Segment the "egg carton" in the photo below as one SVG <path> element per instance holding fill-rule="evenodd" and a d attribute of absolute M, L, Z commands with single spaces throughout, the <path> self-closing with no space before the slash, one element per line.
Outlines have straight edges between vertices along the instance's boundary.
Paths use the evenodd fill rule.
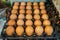
<path fill-rule="evenodd" d="M 52 7 L 50 7 L 51 5 L 46 3 L 46 9 L 48 13 L 47 14 L 48 14 L 50 22 L 51 21 L 51 25 L 53 28 L 54 30 L 53 34 L 51 36 L 46 35 L 44 32 L 41 36 L 38 36 L 35 33 L 32 36 L 27 36 L 25 32 L 24 35 L 21 36 L 17 36 L 16 32 L 12 36 L 8 36 L 6 35 L 5 31 L 8 25 L 7 23 L 10 20 L 9 18 L 10 16 L 8 17 L 7 22 L 5 23 L 3 30 L 2 30 L 2 37 L 4 37 L 4 38 L 8 38 L 8 39 L 56 39 L 57 38 L 57 30 L 56 30 L 56 25 L 55 25 L 55 17 L 57 13 L 56 12 L 53 12 L 56 13 L 56 14 L 54 14 L 51 12 L 56 11 L 56 9 L 53 9 L 53 10 L 51 9 Z M 17 24 L 16 25 L 14 25 L 14 28 L 16 29 L 17 26 Z M 26 25 L 24 24 L 23 27 L 26 28 Z M 35 28 L 35 25 L 32 25 L 34 29 Z M 24 19 L 25 22 L 27 20 L 26 18 Z M 42 18 L 40 20 L 43 22 L 43 19 Z M 33 16 L 35 15 L 33 13 L 31 14 Z M 46 28 L 42 24 L 43 28 Z M 34 18 L 32 20 L 34 22 Z M 16 19 L 16 23 L 18 19 Z M 17 15 L 17 18 L 19 14 Z M 41 16 L 42 14 L 39 14 Z M 34 10 L 32 9 L 33 12 Z M 52 5 L 53 7 L 54 5 Z M 49 9 L 48 7 L 50 7 Z M 26 16 L 26 14 L 24 14 Z M 47 10 L 50 9 L 50 10 Z M 11 15 L 11 14 L 8 14 Z M 47 7 L 47 6 L 49 6 Z M 25 11 L 25 12 L 27 12 Z M 55 8 L 55 7 L 54 7 Z M 19 9 L 18 9 L 19 10 Z M 26 10 L 26 9 L 25 9 Z M 40 10 L 40 9 L 39 9 Z M 52 11 L 51 10 L 52 10 Z M 11 12 L 10 13 L 11 13 Z M 19 12 L 18 12 L 19 13 Z M 51 14 L 50 13 L 51 13 Z"/>

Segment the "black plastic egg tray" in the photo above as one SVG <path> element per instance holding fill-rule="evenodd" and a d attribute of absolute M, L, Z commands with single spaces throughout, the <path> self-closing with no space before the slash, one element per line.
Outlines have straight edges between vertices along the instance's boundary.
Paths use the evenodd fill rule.
<path fill-rule="evenodd" d="M 57 16 L 59 14 L 53 3 L 52 2 L 45 2 L 45 7 L 46 7 L 46 10 L 49 17 L 49 19 L 51 23 L 51 25 L 53 27 L 54 31 L 51 36 L 49 36 L 44 33 L 41 36 L 37 36 L 35 33 L 32 36 L 29 37 L 29 36 L 26 35 L 26 33 L 23 34 L 22 36 L 17 36 L 17 34 L 15 33 L 12 36 L 7 36 L 5 31 L 8 25 L 7 22 L 10 20 L 9 18 L 11 14 L 8 14 L 8 12 L 11 13 L 11 10 L 10 11 L 9 10 L 7 10 L 7 15 L 10 15 L 6 18 L 7 20 L 2 31 L 3 29 L 1 34 L 3 38 L 7 38 L 7 39 L 31 39 L 31 40 L 34 40 L 37 39 L 37 40 L 45 40 L 46 39 L 46 40 L 50 40 L 51 39 L 51 40 L 57 40 L 56 18 L 57 18 Z M 31 9 L 32 10 L 32 14 L 31 15 L 34 16 L 33 12 L 34 11 L 33 8 Z M 16 29 L 17 26 L 17 24 L 16 25 L 14 25 L 14 28 Z M 26 20 L 28 20 L 25 18 L 25 19 L 23 19 L 25 23 Z M 26 28 L 26 25 L 24 24 L 23 27 Z M 43 21 L 43 19 L 41 18 L 40 21 Z M 34 18 L 31 19 L 34 22 Z M 34 25 L 32 25 L 34 29 L 35 28 Z M 16 19 L 16 23 L 18 19 Z M 12 6 L 14 5 L 14 2 Z M 24 14 L 26 16 L 26 13 Z M 41 16 L 42 14 L 39 14 Z M 18 16 L 19 14 L 18 15 L 16 14 Z M 18 10 L 20 10 L 18 9 Z M 25 10 L 27 10 L 25 9 Z M 27 3 L 27 2 L 26 2 Z M 33 3 L 33 2 L 32 3 Z M 39 2 L 38 2 L 39 3 Z M 40 9 L 39 10 L 40 10 Z M 26 12 L 26 11 L 25 11 Z M 19 13 L 19 12 L 18 13 Z M 43 26 L 43 25 L 42 25 Z M 43 28 L 44 28 L 44 27 Z"/>

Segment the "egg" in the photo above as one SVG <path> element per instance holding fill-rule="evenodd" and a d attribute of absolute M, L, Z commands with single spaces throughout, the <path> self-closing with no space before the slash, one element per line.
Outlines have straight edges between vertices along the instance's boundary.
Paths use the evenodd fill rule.
<path fill-rule="evenodd" d="M 34 32 L 34 28 L 31 26 L 27 26 L 25 30 L 25 31 L 28 36 L 32 36 Z"/>
<path fill-rule="evenodd" d="M 32 5 L 32 2 L 27 2 L 27 5 Z"/>
<path fill-rule="evenodd" d="M 35 31 L 36 35 L 41 36 L 42 35 L 44 30 L 42 26 L 36 26 Z"/>
<path fill-rule="evenodd" d="M 37 20 L 41 19 L 40 18 L 40 15 L 34 15 L 34 19 Z"/>
<path fill-rule="evenodd" d="M 32 19 L 32 15 L 28 14 L 26 15 L 26 19 Z"/>
<path fill-rule="evenodd" d="M 40 8 L 41 10 L 45 9 L 45 6 L 40 6 Z"/>
<path fill-rule="evenodd" d="M 33 24 L 32 20 L 26 20 L 25 24 L 29 26 L 29 25 L 33 25 Z"/>
<path fill-rule="evenodd" d="M 27 4 L 25 2 L 21 2 L 21 4 L 19 4 L 25 6 Z"/>
<path fill-rule="evenodd" d="M 42 6 L 46 4 L 44 2 L 40 2 L 39 5 Z"/>
<path fill-rule="evenodd" d="M 38 2 L 33 2 L 33 5 L 38 5 Z"/>
<path fill-rule="evenodd" d="M 16 29 L 16 33 L 18 36 L 22 36 L 24 32 L 24 28 L 22 26 L 18 26 Z"/>
<path fill-rule="evenodd" d="M 6 33 L 8 36 L 12 36 L 14 34 L 14 30 L 15 30 L 13 26 L 8 26 L 6 29 Z"/>
<path fill-rule="evenodd" d="M 44 26 L 51 25 L 51 22 L 48 20 L 44 20 L 43 23 Z"/>
<path fill-rule="evenodd" d="M 18 6 L 13 6 L 13 9 L 18 9 Z"/>
<path fill-rule="evenodd" d="M 11 14 L 18 14 L 18 11 L 17 10 L 13 10 L 12 9 Z"/>
<path fill-rule="evenodd" d="M 8 25 L 15 25 L 16 24 L 15 20 L 9 20 L 8 23 Z"/>
<path fill-rule="evenodd" d="M 25 9 L 25 6 L 21 5 L 20 8 L 21 9 Z"/>
<path fill-rule="evenodd" d="M 46 14 L 47 13 L 46 10 L 42 9 L 44 10 L 41 10 L 41 14 Z"/>
<path fill-rule="evenodd" d="M 12 20 L 17 19 L 17 15 L 13 14 L 11 14 L 10 19 L 14 19 Z"/>
<path fill-rule="evenodd" d="M 18 19 L 24 19 L 25 18 L 24 14 L 19 14 Z"/>
<path fill-rule="evenodd" d="M 24 8 L 23 10 L 22 8 L 19 12 L 20 14 L 24 14 L 25 12 Z"/>
<path fill-rule="evenodd" d="M 50 36 L 51 34 L 52 36 L 53 31 L 53 27 L 51 26 L 46 26 L 45 29 L 45 33 Z"/>
<path fill-rule="evenodd" d="M 18 19 L 20 20 L 17 20 L 17 25 L 24 25 L 24 21 L 22 19 Z"/>
<path fill-rule="evenodd" d="M 19 4 L 19 2 L 15 2 L 14 5 L 15 7 L 15 5 L 18 6 Z"/>
<path fill-rule="evenodd" d="M 32 7 L 28 5 L 27 4 L 26 9 L 32 9 Z"/>
<path fill-rule="evenodd" d="M 39 14 L 40 13 L 39 9 L 35 9 L 34 12 L 34 14 Z"/>
<path fill-rule="evenodd" d="M 43 19 L 45 20 L 49 18 L 47 14 L 43 14 L 42 16 L 42 20 Z"/>
<path fill-rule="evenodd" d="M 42 25 L 41 21 L 39 20 L 35 20 L 34 23 L 35 26 L 39 26 Z"/>
<path fill-rule="evenodd" d="M 36 4 L 35 6 L 34 4 L 33 9 L 38 9 L 39 8 Z"/>
<path fill-rule="evenodd" d="M 32 10 L 28 9 L 26 10 L 26 14 L 32 14 Z"/>

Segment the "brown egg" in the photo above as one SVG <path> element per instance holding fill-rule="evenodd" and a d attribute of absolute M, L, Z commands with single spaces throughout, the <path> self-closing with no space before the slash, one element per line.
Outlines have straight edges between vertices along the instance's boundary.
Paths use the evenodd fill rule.
<path fill-rule="evenodd" d="M 25 24 L 29 26 L 29 25 L 33 25 L 33 24 L 32 20 L 27 20 Z"/>
<path fill-rule="evenodd" d="M 33 11 L 29 9 L 27 10 L 26 11 L 27 14 L 31 14 L 32 12 Z"/>
<path fill-rule="evenodd" d="M 39 12 L 40 14 L 39 9 L 35 9 L 34 12 L 34 14 L 39 14 Z"/>
<path fill-rule="evenodd" d="M 32 9 L 32 7 L 30 6 L 26 6 L 26 9 Z"/>
<path fill-rule="evenodd" d="M 20 20 L 17 21 L 17 25 L 24 25 L 24 21 L 20 19 Z"/>
<path fill-rule="evenodd" d="M 25 2 L 21 2 L 21 5 L 25 6 L 27 4 Z"/>
<path fill-rule="evenodd" d="M 44 10 L 41 10 L 41 14 L 46 14 L 47 13 L 46 10 L 42 9 Z"/>
<path fill-rule="evenodd" d="M 25 18 L 24 14 L 20 14 L 18 17 L 18 19 L 24 19 Z"/>
<path fill-rule="evenodd" d="M 32 15 L 28 14 L 26 15 L 26 19 L 32 19 Z"/>
<path fill-rule="evenodd" d="M 48 35 L 52 35 L 53 31 L 53 27 L 51 26 L 46 26 L 45 29 L 45 33 Z"/>
<path fill-rule="evenodd" d="M 34 4 L 33 9 L 38 9 L 39 8 L 36 4 L 35 6 Z"/>
<path fill-rule="evenodd" d="M 25 9 L 25 6 L 21 5 L 20 8 L 21 9 Z"/>
<path fill-rule="evenodd" d="M 38 2 L 34 2 L 33 5 L 38 5 Z"/>
<path fill-rule="evenodd" d="M 44 6 L 46 4 L 44 2 L 40 2 L 39 4 L 40 6 Z"/>
<path fill-rule="evenodd" d="M 12 10 L 11 13 L 14 14 L 18 14 L 17 10 Z"/>
<path fill-rule="evenodd" d="M 16 24 L 15 20 L 9 20 L 8 23 L 8 25 L 15 25 Z"/>
<path fill-rule="evenodd" d="M 42 16 L 42 20 L 43 19 L 45 20 L 49 18 L 47 14 L 43 14 Z"/>
<path fill-rule="evenodd" d="M 13 26 L 8 26 L 6 29 L 6 33 L 8 36 L 12 36 L 14 32 L 14 30 L 15 30 Z"/>
<path fill-rule="evenodd" d="M 38 36 L 41 36 L 43 32 L 44 31 L 42 26 L 37 26 L 36 25 L 35 32 Z"/>
<path fill-rule="evenodd" d="M 32 26 L 27 26 L 25 30 L 25 31 L 28 36 L 32 36 L 34 32 L 34 30 Z"/>
<path fill-rule="evenodd" d="M 44 26 L 50 25 L 51 24 L 49 20 L 44 20 L 43 23 Z"/>
<path fill-rule="evenodd" d="M 17 18 L 17 15 L 16 14 L 12 14 L 10 17 L 10 19 L 14 19 L 13 20 Z"/>
<path fill-rule="evenodd" d="M 16 29 L 16 33 L 18 36 L 22 36 L 24 32 L 24 28 L 22 26 L 18 26 Z"/>
<path fill-rule="evenodd" d="M 39 18 L 40 20 L 40 15 L 34 15 L 34 19 L 38 20 Z"/>
<path fill-rule="evenodd" d="M 45 9 L 45 6 L 40 6 L 40 8 L 41 10 Z"/>
<path fill-rule="evenodd" d="M 24 14 L 25 12 L 26 11 L 22 9 L 18 12 L 21 14 Z"/>
<path fill-rule="evenodd" d="M 35 20 L 34 23 L 34 25 L 39 26 L 42 24 L 40 20 Z"/>
<path fill-rule="evenodd" d="M 15 5 L 18 6 L 19 4 L 19 2 L 15 2 L 14 5 L 15 7 Z"/>
<path fill-rule="evenodd" d="M 26 2 L 28 3 L 26 4 L 31 6 L 32 4 L 32 2 Z"/>
<path fill-rule="evenodd" d="M 18 9 L 18 6 L 13 6 L 14 11 L 16 9 Z"/>

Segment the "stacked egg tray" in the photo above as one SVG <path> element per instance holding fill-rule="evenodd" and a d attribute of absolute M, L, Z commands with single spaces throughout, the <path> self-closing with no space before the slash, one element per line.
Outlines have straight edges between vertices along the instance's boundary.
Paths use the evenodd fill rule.
<path fill-rule="evenodd" d="M 52 3 L 45 2 L 45 7 L 47 8 L 45 8 L 49 17 L 48 21 L 49 19 L 51 23 L 52 28 L 53 26 L 54 33 L 53 31 L 52 35 L 48 36 L 44 31 L 43 34 L 41 36 L 37 36 L 34 32 L 32 36 L 30 36 L 26 35 L 25 31 L 24 34 L 22 36 L 18 36 L 16 33 L 16 31 L 12 36 L 8 36 L 6 33 L 6 29 L 8 25 L 8 21 L 10 20 L 9 16 L 10 18 L 12 7 L 10 11 L 8 10 L 10 14 L 7 13 L 7 15 L 10 15 L 6 18 L 7 20 L 5 24 L 1 34 L 3 38 L 12 39 L 44 39 L 49 40 L 47 39 L 57 40 L 57 32 L 55 22 L 56 24 L 55 20 L 58 14 L 58 12 L 55 7 L 53 3 L 51 2 Z M 34 16 L 34 12 L 33 5 L 30 6 L 32 7 L 31 11 L 32 9 L 32 15 L 31 13 L 32 17 L 35 17 Z M 24 26 L 23 24 L 24 30 L 26 28 L 25 21 L 28 19 L 24 18 L 23 20 L 24 22 Z M 19 12 L 20 9 L 18 9 L 18 14 L 15 15 L 17 15 L 17 19 L 15 20 L 16 22 L 17 23 Z M 34 23 L 35 19 L 33 18 L 32 19 L 31 19 L 33 23 Z M 15 30 L 17 26 L 17 25 L 16 23 L 14 26 Z M 43 24 L 43 19 L 41 18 L 40 19 L 40 20 Z M 35 25 L 34 24 L 32 26 L 35 30 Z M 26 17 L 26 8 L 25 10 L 25 14 L 24 14 Z M 42 25 L 43 29 L 45 29 L 44 25 Z M 40 18 L 42 14 L 40 12 L 39 16 L 40 14 Z M 38 4 L 39 7 L 39 2 L 37 2 Z M 15 3 L 13 3 L 12 8 L 14 4 Z M 21 2 L 19 2 L 20 5 Z M 19 7 L 21 5 L 17 6 Z M 33 2 L 31 3 L 33 4 Z M 27 5 L 27 2 L 26 3 Z M 25 7 L 26 7 L 26 6 L 25 5 Z M 39 8 L 39 10 L 40 10 L 40 9 Z"/>

